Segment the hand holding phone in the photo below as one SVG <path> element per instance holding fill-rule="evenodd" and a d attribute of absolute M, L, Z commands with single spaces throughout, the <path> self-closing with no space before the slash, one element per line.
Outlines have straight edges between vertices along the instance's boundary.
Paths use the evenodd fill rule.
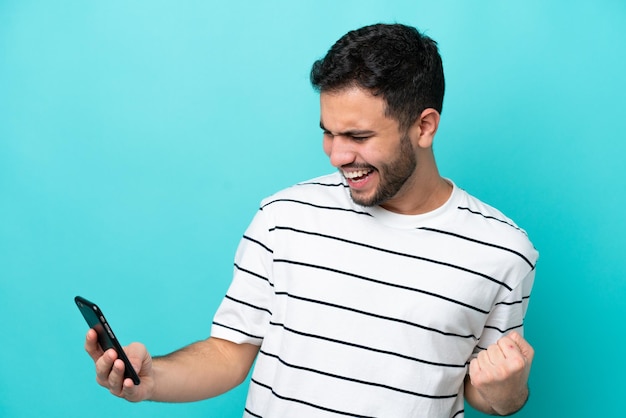
<path fill-rule="evenodd" d="M 124 376 L 131 379 L 135 385 L 139 385 L 140 381 L 139 377 L 130 362 L 124 351 L 99 307 L 95 304 L 77 295 L 74 300 L 76 304 L 90 328 L 94 329 L 98 336 L 98 341 L 103 351 L 113 348 L 117 352 L 118 356 L 125 364 Z"/>

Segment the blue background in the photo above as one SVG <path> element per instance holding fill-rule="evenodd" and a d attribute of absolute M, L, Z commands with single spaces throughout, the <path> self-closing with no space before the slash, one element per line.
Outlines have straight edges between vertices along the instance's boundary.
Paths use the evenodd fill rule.
<path fill-rule="evenodd" d="M 190 404 L 127 403 L 111 396 L 95 383 L 91 361 L 82 349 L 86 326 L 71 299 L 78 293 L 100 304 L 122 342 L 143 341 L 153 353 L 165 353 L 208 335 L 213 314 L 229 284 L 234 251 L 261 198 L 292 183 L 333 171 L 321 149 L 318 98 L 308 84 L 309 66 L 348 30 L 378 21 L 414 24 L 439 42 L 447 78 L 447 94 L 435 150 L 442 174 L 483 200 L 502 210 L 528 231 L 541 255 L 525 333 L 537 351 L 531 378 L 532 397 L 520 417 L 614 417 L 623 414 L 622 396 L 626 393 L 624 351 L 626 222 L 622 213 L 626 204 L 624 123 L 626 119 L 626 3 L 620 0 L 576 1 L 307 1 L 56 1 L 0 0 L 0 417 L 241 416 L 246 386 L 216 399 Z"/>

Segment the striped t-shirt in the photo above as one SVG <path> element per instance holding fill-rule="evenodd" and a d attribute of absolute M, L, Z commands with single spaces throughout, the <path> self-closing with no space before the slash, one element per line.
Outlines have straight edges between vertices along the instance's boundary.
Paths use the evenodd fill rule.
<path fill-rule="evenodd" d="M 366 208 L 353 203 L 343 177 L 338 173 L 301 183 L 265 199 L 241 241 L 236 255 L 233 281 L 213 321 L 212 336 L 242 343 L 261 345 L 252 376 L 244 416 L 249 417 L 458 417 L 464 416 L 463 383 L 471 357 L 511 330 L 523 331 L 523 322 L 534 277 L 537 253 L 523 231 L 504 215 L 455 186 L 449 200 L 440 208 L 422 215 L 409 216 L 392 213 L 379 207 Z"/>

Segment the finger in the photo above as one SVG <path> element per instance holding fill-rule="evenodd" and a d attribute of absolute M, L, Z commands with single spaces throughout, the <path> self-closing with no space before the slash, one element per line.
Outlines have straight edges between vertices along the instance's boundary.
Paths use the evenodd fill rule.
<path fill-rule="evenodd" d="M 470 378 L 472 378 L 481 372 L 481 367 L 478 358 L 473 358 L 470 362 L 469 366 L 469 370 Z"/>
<path fill-rule="evenodd" d="M 102 356 L 96 360 L 95 364 L 96 368 L 96 379 L 98 383 L 102 386 L 109 388 L 109 375 L 111 374 L 115 360 L 117 359 L 117 353 L 112 349 L 108 349 Z"/>
<path fill-rule="evenodd" d="M 97 334 L 95 330 L 91 328 L 86 334 L 85 343 L 85 349 L 90 356 L 95 363 L 104 353 L 98 342 Z"/>
<path fill-rule="evenodd" d="M 498 342 L 489 346 L 486 351 L 488 358 L 489 362 L 493 365 L 495 365 L 499 364 L 506 358 Z"/>
<path fill-rule="evenodd" d="M 488 367 L 491 362 L 489 358 L 488 350 L 486 349 L 485 349 L 480 351 L 474 359 L 478 366 L 482 369 L 485 367 Z"/>
<path fill-rule="evenodd" d="M 486 351 L 485 349 L 475 358 L 471 360 L 469 367 L 469 375 L 471 384 L 476 387 L 482 387 L 484 384 L 489 382 L 491 378 L 490 370 L 492 370 L 492 368 L 487 358 Z"/>
<path fill-rule="evenodd" d="M 130 401 L 136 401 L 140 399 L 139 394 L 139 389 L 138 385 L 135 385 L 131 378 L 126 378 L 123 382 L 122 392 L 121 396 Z"/>
<path fill-rule="evenodd" d="M 498 345 L 504 354 L 508 358 L 517 356 L 521 356 L 521 349 L 514 340 L 508 336 L 504 336 L 497 341 Z"/>
<path fill-rule="evenodd" d="M 531 360 L 526 357 L 514 339 L 520 337 L 518 333 L 516 337 L 505 336 L 498 341 L 498 344 L 501 348 L 506 358 L 503 364 L 508 372 L 508 373 L 515 374 L 524 370 L 528 370 Z"/>
<path fill-rule="evenodd" d="M 131 364 L 137 374 L 140 374 L 143 358 L 145 352 L 145 348 L 141 344 L 135 343 L 131 343 L 130 345 L 124 348 L 124 349 Z"/>
<path fill-rule="evenodd" d="M 534 348 L 517 332 L 515 331 L 508 335 L 508 336 L 517 346 L 521 352 L 524 357 L 530 361 L 532 361 L 534 354 Z"/>
<path fill-rule="evenodd" d="M 474 377 L 477 376 L 485 376 L 491 374 L 494 368 L 494 364 L 489 352 L 489 348 L 488 348 L 478 353 L 477 357 L 475 359 Z"/>
<path fill-rule="evenodd" d="M 116 359 L 114 363 L 108 378 L 109 388 L 112 393 L 118 396 L 122 396 L 123 384 L 125 379 L 124 374 L 125 370 L 125 366 L 124 362 L 120 359 Z"/>

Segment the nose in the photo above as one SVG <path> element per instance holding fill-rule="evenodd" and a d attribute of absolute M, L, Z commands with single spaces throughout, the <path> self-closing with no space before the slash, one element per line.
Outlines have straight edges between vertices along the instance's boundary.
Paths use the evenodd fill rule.
<path fill-rule="evenodd" d="M 338 168 L 345 165 L 353 163 L 356 158 L 356 154 L 353 143 L 347 138 L 341 135 L 324 134 L 323 144 L 324 152 L 329 156 L 331 165 Z"/>

